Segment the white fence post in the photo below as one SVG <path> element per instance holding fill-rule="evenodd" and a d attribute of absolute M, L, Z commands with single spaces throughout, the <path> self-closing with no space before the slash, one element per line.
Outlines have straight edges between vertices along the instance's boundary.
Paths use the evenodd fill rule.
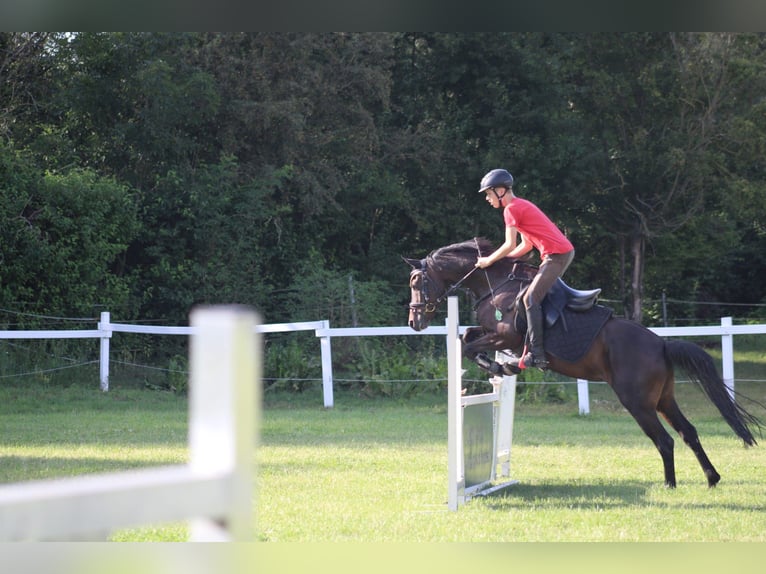
<path fill-rule="evenodd" d="M 577 382 L 579 413 L 581 415 L 585 415 L 589 414 L 589 392 L 588 381 L 584 379 L 578 379 Z"/>
<path fill-rule="evenodd" d="M 323 392 L 324 404 L 326 408 L 334 407 L 333 382 L 331 342 L 331 337 L 326 334 L 320 337 L 320 344 L 322 371 Z M 325 333 L 330 330 L 329 320 L 322 321 Z"/>
<path fill-rule="evenodd" d="M 109 390 L 109 367 L 110 345 L 110 340 L 112 333 L 110 326 L 110 312 L 102 312 L 100 316 L 100 320 L 98 324 L 98 330 L 102 332 L 100 340 L 100 389 L 105 392 Z"/>
<path fill-rule="evenodd" d="M 722 357 L 722 377 L 732 399 L 734 400 L 734 370 L 733 347 L 733 335 L 729 329 L 732 325 L 732 317 L 721 317 L 721 324 L 722 330 L 727 331 L 721 335 Z"/>

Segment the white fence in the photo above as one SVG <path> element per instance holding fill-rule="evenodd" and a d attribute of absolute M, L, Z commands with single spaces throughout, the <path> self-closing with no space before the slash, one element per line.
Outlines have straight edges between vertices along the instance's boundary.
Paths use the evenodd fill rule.
<path fill-rule="evenodd" d="M 259 333 L 276 333 L 281 332 L 314 331 L 320 343 L 324 407 L 334 407 L 333 377 L 331 339 L 338 337 L 419 336 L 447 336 L 447 326 L 430 326 L 425 330 L 417 332 L 408 327 L 385 327 L 331 328 L 328 320 L 319 321 L 259 325 L 254 329 Z M 195 331 L 195 327 L 177 327 L 123 324 L 110 322 L 110 312 L 103 312 L 96 330 L 0 331 L 0 339 L 100 338 L 100 388 L 106 392 L 109 387 L 109 351 L 112 334 L 118 332 L 163 335 L 192 335 Z M 688 327 L 660 327 L 650 329 L 662 337 L 720 336 L 722 345 L 722 377 L 728 388 L 734 389 L 734 372 L 733 343 L 735 335 L 754 334 L 766 334 L 766 325 L 732 325 L 732 317 L 722 317 L 720 325 Z M 588 381 L 578 380 L 578 399 L 580 414 L 589 413 Z M 460 334 L 467 328 L 460 326 Z"/>
<path fill-rule="evenodd" d="M 162 335 L 179 335 L 188 336 L 198 332 L 194 326 L 159 326 L 111 323 L 109 312 L 102 312 L 97 331 L 30 331 L 26 333 L 43 333 L 49 336 L 33 338 L 56 338 L 50 333 L 88 333 L 90 337 L 97 336 L 100 340 L 100 386 L 102 391 L 107 391 L 109 387 L 110 340 L 114 332 Z M 275 324 L 259 324 L 254 326 L 254 332 L 259 333 L 271 333 L 319 330 L 329 328 L 329 321 L 321 321 Z M 14 338 L 10 334 L 23 332 L 15 331 L 0 331 L 0 338 Z M 322 346 L 323 357 L 325 352 L 323 341 Z"/>
<path fill-rule="evenodd" d="M 246 540 L 252 538 L 253 509 L 252 505 L 254 452 L 258 428 L 259 403 L 257 399 L 261 369 L 261 344 L 253 329 L 257 322 L 255 313 L 236 307 L 196 309 L 192 314 L 193 335 L 190 348 L 191 370 L 189 409 L 189 463 L 185 465 L 55 480 L 32 481 L 0 486 L 0 540 L 71 540 L 102 538 L 114 529 L 138 525 L 191 519 L 191 540 Z"/>
<path fill-rule="evenodd" d="M 754 334 L 766 334 L 766 325 L 732 325 L 732 317 L 722 317 L 720 325 L 689 327 L 664 327 L 650 329 L 661 337 L 679 337 L 720 336 L 722 347 L 722 377 L 729 390 L 734 390 L 734 370 L 733 341 L 735 335 Z M 330 344 L 329 339 L 333 337 L 374 336 L 432 335 L 447 336 L 447 327 L 431 326 L 420 332 L 416 332 L 408 327 L 346 328 L 324 328 L 316 330 L 316 336 L 328 341 L 323 346 L 323 378 L 325 407 L 333 406 L 332 393 L 332 372 L 329 354 Z M 579 409 L 581 414 L 589 414 L 589 405 L 588 380 L 577 380 Z M 324 350 L 325 346 L 328 350 L 328 357 L 325 359 Z M 461 327 L 462 334 L 466 327 Z"/>

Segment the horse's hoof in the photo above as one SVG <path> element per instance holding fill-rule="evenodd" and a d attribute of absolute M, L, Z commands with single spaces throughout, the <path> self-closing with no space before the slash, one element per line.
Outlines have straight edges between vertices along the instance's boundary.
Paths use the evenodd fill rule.
<path fill-rule="evenodd" d="M 708 475 L 708 484 L 709 488 L 715 488 L 719 481 L 720 481 L 721 477 L 718 473 L 714 471 L 713 475 Z"/>
<path fill-rule="evenodd" d="M 502 363 L 502 373 L 507 376 L 511 376 L 516 375 L 521 373 L 523 371 L 518 366 L 510 363 Z"/>

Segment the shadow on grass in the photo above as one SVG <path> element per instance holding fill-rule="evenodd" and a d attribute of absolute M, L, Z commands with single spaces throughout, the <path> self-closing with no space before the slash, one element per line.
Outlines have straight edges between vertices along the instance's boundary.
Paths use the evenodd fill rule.
<path fill-rule="evenodd" d="M 645 500 L 648 491 L 654 487 L 652 483 L 637 481 L 626 481 L 607 484 L 580 484 L 572 483 L 516 484 L 498 493 L 484 498 L 486 504 L 489 508 L 506 509 L 519 505 L 556 508 L 565 507 L 572 509 L 598 509 L 633 506 Z"/>
<path fill-rule="evenodd" d="M 703 510 L 716 511 L 727 510 L 766 513 L 766 507 L 761 504 L 742 504 L 715 500 L 707 501 L 691 500 L 683 493 L 652 482 L 632 481 L 621 481 L 607 484 L 546 483 L 542 484 L 516 484 L 503 491 L 483 498 L 483 503 L 487 508 L 495 510 L 507 510 L 520 507 L 539 509 L 598 510 L 642 507 L 672 510 Z M 666 493 L 659 495 L 666 500 L 651 500 L 649 496 L 650 492 L 656 492 L 660 489 Z M 710 488 L 711 493 L 716 491 Z"/>

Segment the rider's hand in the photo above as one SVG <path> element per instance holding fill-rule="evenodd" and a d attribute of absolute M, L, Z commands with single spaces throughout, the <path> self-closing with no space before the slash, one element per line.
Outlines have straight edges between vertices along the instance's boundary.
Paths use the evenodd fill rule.
<path fill-rule="evenodd" d="M 485 268 L 489 266 L 490 265 L 489 261 L 489 257 L 479 257 L 476 262 L 475 266 L 479 268 Z"/>

